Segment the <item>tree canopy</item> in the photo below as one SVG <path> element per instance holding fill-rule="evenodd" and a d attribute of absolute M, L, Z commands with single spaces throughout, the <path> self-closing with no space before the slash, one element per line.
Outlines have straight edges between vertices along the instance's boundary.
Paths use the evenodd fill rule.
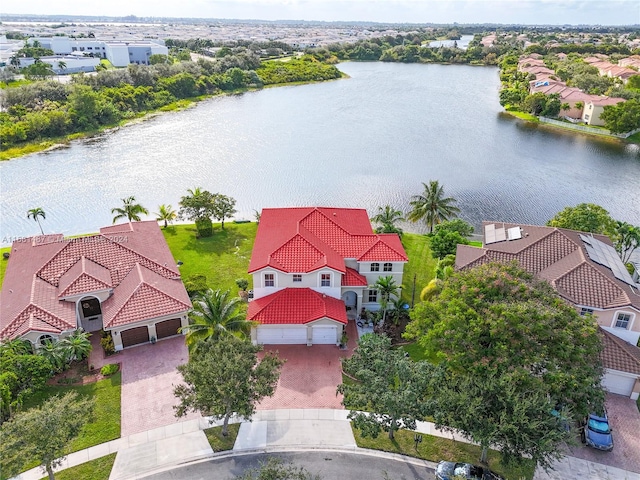
<path fill-rule="evenodd" d="M 600 118 L 604 121 L 604 126 L 613 133 L 625 133 L 640 128 L 640 102 L 634 98 L 614 105 L 605 106 Z"/>
<path fill-rule="evenodd" d="M 261 350 L 261 346 L 253 345 L 250 340 L 241 339 L 226 334 L 215 341 L 201 341 L 194 354 L 190 355 L 188 363 L 178 366 L 178 370 L 182 375 L 185 383 L 174 387 L 174 393 L 181 403 L 175 407 L 176 417 L 182 417 L 189 411 L 198 411 L 204 416 L 210 416 L 216 419 L 223 419 L 223 436 L 228 435 L 228 419 L 234 414 L 247 419 L 255 413 L 256 405 L 265 397 L 273 395 L 279 376 L 279 370 L 284 361 L 268 351 L 262 359 L 258 360 L 257 353 Z"/>
<path fill-rule="evenodd" d="M 147 209 L 137 202 L 134 196 L 130 196 L 122 199 L 123 205 L 122 207 L 118 207 L 112 208 L 111 213 L 115 215 L 113 219 L 114 225 L 118 220 L 126 218 L 129 222 L 134 221 L 140 221 L 143 214 L 146 215 L 149 213 Z"/>
<path fill-rule="evenodd" d="M 612 236 L 615 230 L 615 222 L 607 210 L 598 205 L 590 203 L 581 203 L 574 207 L 566 207 L 546 223 L 549 226 Z"/>
<path fill-rule="evenodd" d="M 469 243 L 468 237 L 472 234 L 474 230 L 472 226 L 463 220 L 458 218 L 446 221 L 439 224 L 434 227 L 434 232 L 430 240 L 430 246 L 432 254 L 435 258 L 442 259 L 448 255 L 455 255 L 458 243 L 468 245 Z"/>
<path fill-rule="evenodd" d="M 385 205 L 385 207 L 378 207 L 378 211 L 376 215 L 370 219 L 373 222 L 380 225 L 375 229 L 376 233 L 395 233 L 402 235 L 402 230 L 396 226 L 396 222 L 404 221 L 403 213 L 389 205 Z"/>
<path fill-rule="evenodd" d="M 392 348 L 390 339 L 384 335 L 368 334 L 361 337 L 358 348 L 350 359 L 343 359 L 343 368 L 346 373 L 355 378 L 357 382 L 343 383 L 338 386 L 338 392 L 344 395 L 343 405 L 366 407 L 370 411 L 365 413 L 352 410 L 348 417 L 361 432 L 364 437 L 368 436 L 377 437 L 382 430 L 388 433 L 390 439 L 394 439 L 394 433 L 400 428 L 416 429 L 416 420 L 421 420 L 429 413 L 426 400 L 431 373 L 431 366 L 425 362 L 414 362 L 404 355 L 404 351 Z"/>
<path fill-rule="evenodd" d="M 48 399 L 40 408 L 33 408 L 15 415 L 1 426 L 2 441 L 0 445 L 3 475 L 9 476 L 17 474 L 28 464 L 37 461 L 47 473 L 50 480 L 54 479 L 53 468 L 61 464 L 65 450 L 69 442 L 79 434 L 81 429 L 90 419 L 94 403 L 93 399 L 82 399 L 74 392 L 70 392 L 61 397 L 57 396 Z"/>
<path fill-rule="evenodd" d="M 574 308 L 561 299 L 549 284 L 536 279 L 515 264 L 493 263 L 454 273 L 445 281 L 441 293 L 431 301 L 417 305 L 411 315 L 413 321 L 407 326 L 406 337 L 415 339 L 429 352 L 437 352 L 441 379 L 436 397 L 434 417 L 438 425 L 459 429 L 469 438 L 481 444 L 485 452 L 490 444 L 501 448 L 505 461 L 518 461 L 522 455 L 528 455 L 545 467 L 558 455 L 560 443 L 568 437 L 553 430 L 549 412 L 560 404 L 577 418 L 602 405 L 604 395 L 600 385 L 602 370 L 599 357 L 602 346 L 596 322 L 589 316 L 580 316 Z"/>

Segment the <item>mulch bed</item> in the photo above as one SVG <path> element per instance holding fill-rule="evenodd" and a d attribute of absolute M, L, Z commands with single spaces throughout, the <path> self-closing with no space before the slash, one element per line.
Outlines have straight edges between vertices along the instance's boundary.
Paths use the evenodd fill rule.
<path fill-rule="evenodd" d="M 83 385 L 93 383 L 108 377 L 101 374 L 99 369 L 89 370 L 86 359 L 79 362 L 74 362 L 69 369 L 55 375 L 47 381 L 48 385 L 62 386 L 71 385 Z"/>
<path fill-rule="evenodd" d="M 409 315 L 402 315 L 397 325 L 388 319 L 382 327 L 375 326 L 374 331 L 377 333 L 383 333 L 388 336 L 391 340 L 393 345 L 406 343 L 408 341 L 402 337 L 407 325 L 410 321 Z"/>

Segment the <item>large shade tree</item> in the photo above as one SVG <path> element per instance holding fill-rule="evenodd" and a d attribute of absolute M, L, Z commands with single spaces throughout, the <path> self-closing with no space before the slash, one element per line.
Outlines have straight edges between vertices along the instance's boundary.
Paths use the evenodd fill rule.
<path fill-rule="evenodd" d="M 180 207 L 178 215 L 181 219 L 187 219 L 194 222 L 199 236 L 204 237 L 213 235 L 213 230 L 211 218 L 216 214 L 214 202 L 217 195 L 198 187 L 187 191 L 188 194 L 182 197 L 179 203 Z"/>
<path fill-rule="evenodd" d="M 256 406 L 263 398 L 273 395 L 279 376 L 279 370 L 283 362 L 277 355 L 267 352 L 260 361 L 257 355 L 262 347 L 258 345 L 253 345 L 250 340 L 227 335 L 214 342 L 201 341 L 194 353 L 190 355 L 188 363 L 178 367 L 178 371 L 182 374 L 185 383 L 174 387 L 174 393 L 181 402 L 175 407 L 176 417 L 182 417 L 189 411 L 199 412 L 204 416 L 210 416 L 214 419 L 223 419 L 223 436 L 227 436 L 229 419 L 234 414 L 246 419 L 250 418 L 255 412 Z"/>
<path fill-rule="evenodd" d="M 410 202 L 412 209 L 408 214 L 407 219 L 413 222 L 424 221 L 432 233 L 433 227 L 443 221 L 456 217 L 460 210 L 455 205 L 456 199 L 452 197 L 445 197 L 443 186 L 436 180 L 431 180 L 428 185 L 423 183 L 424 190 L 421 194 L 413 196 Z"/>
<path fill-rule="evenodd" d="M 46 472 L 50 480 L 54 479 L 53 469 L 57 466 L 61 465 L 68 445 L 80 432 L 83 426 L 90 420 L 94 403 L 93 399 L 79 398 L 77 393 L 70 392 L 61 397 L 55 396 L 44 402 L 41 407 L 32 409 L 16 414 L 8 421 L 3 424 L 0 431 L 2 438 L 0 445 L 3 475 L 9 477 L 17 474 L 30 464 L 37 462 Z"/>
<path fill-rule="evenodd" d="M 129 222 L 141 220 L 141 215 L 146 215 L 149 213 L 147 209 L 137 202 L 134 196 L 131 196 L 121 199 L 123 204 L 122 207 L 115 207 L 111 209 L 111 213 L 115 215 L 113 219 L 114 224 L 121 219 L 127 219 Z"/>
<path fill-rule="evenodd" d="M 612 236 L 615 231 L 615 222 L 607 210 L 600 206 L 592 203 L 581 203 L 574 207 L 566 207 L 547 222 L 548 226 L 568 229 L 598 234 L 602 234 Z"/>
<path fill-rule="evenodd" d="M 235 208 L 236 200 L 233 198 L 225 195 L 219 194 L 215 194 L 213 206 L 214 208 L 214 217 L 221 222 L 221 227 L 224 231 L 224 222 L 226 218 L 230 218 L 237 212 Z"/>
<path fill-rule="evenodd" d="M 483 461 L 490 444 L 500 448 L 505 461 L 520 461 L 523 456 L 529 456 L 540 465 L 547 466 L 562 453 L 561 444 L 570 434 L 561 429 L 550 413 L 559 404 L 568 410 L 567 415 L 576 419 L 602 404 L 604 397 L 600 384 L 602 370 L 599 356 L 602 345 L 595 320 L 589 316 L 580 316 L 574 308 L 561 299 L 549 284 L 536 279 L 515 264 L 492 263 L 455 273 L 445 280 L 441 293 L 432 301 L 419 304 L 412 313 L 412 322 L 407 326 L 406 337 L 415 339 L 427 352 L 436 352 L 440 359 L 441 379 L 435 401 L 434 417 L 437 425 L 459 429 L 467 437 L 483 446 Z"/>
<path fill-rule="evenodd" d="M 396 431 L 401 428 L 416 429 L 416 420 L 422 420 L 428 413 L 428 398 L 432 367 L 426 362 L 415 362 L 405 356 L 403 350 L 393 348 L 390 339 L 384 335 L 366 334 L 360 340 L 359 345 L 352 357 L 343 360 L 343 368 L 346 373 L 355 378 L 355 382 L 343 383 L 339 385 L 337 391 L 344 395 L 343 405 L 352 407 L 356 406 L 369 412 L 352 410 L 348 416 L 356 427 L 362 431 L 363 436 L 377 437 L 381 431 L 388 432 L 388 438 L 393 439 Z"/>
<path fill-rule="evenodd" d="M 180 330 L 186 333 L 186 344 L 191 352 L 200 346 L 200 341 L 217 340 L 226 335 L 244 338 L 249 334 L 253 322 L 247 320 L 243 302 L 240 297 L 233 297 L 229 291 L 225 291 L 208 289 L 204 294 L 197 296 L 192 302 L 194 307 L 189 313 L 190 324 Z"/>

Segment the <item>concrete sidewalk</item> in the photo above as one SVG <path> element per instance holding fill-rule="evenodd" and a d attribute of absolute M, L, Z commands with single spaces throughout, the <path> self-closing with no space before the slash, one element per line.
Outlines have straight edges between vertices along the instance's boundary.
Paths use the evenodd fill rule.
<path fill-rule="evenodd" d="M 206 418 L 189 420 L 125 437 L 68 455 L 58 471 L 78 465 L 117 451 L 116 459 L 109 480 L 123 480 L 143 478 L 151 473 L 171 469 L 179 465 L 208 458 L 260 451 L 276 451 L 322 449 L 350 451 L 365 451 L 357 447 L 347 416 L 349 412 L 345 410 L 319 409 L 259 410 L 250 422 L 242 423 L 232 452 L 213 453 L 203 430 L 221 422 L 210 423 Z M 553 466 L 555 470 L 548 474 L 541 470 L 537 470 L 534 480 L 581 480 L 587 478 L 593 480 L 640 480 L 640 474 L 622 470 L 571 457 L 567 457 Z M 452 439 L 451 434 L 437 430 L 434 424 L 427 422 L 418 422 L 417 432 Z M 21 480 L 38 480 L 44 476 L 41 468 L 34 468 L 15 478 Z M 463 438 L 455 436 L 456 440 L 467 442 Z M 233 419 L 232 423 L 238 423 L 240 419 Z M 385 455 L 382 451 L 375 455 Z"/>

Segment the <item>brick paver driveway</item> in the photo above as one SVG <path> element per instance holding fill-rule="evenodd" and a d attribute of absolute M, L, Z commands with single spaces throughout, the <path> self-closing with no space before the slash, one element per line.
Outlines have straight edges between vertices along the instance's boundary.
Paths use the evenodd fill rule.
<path fill-rule="evenodd" d="M 610 452 L 603 452 L 584 446 L 575 447 L 570 450 L 569 455 L 586 460 L 619 468 L 629 471 L 640 473 L 640 413 L 635 402 L 624 396 L 612 394 L 608 394 L 606 400 L 606 406 L 612 430 L 614 442 L 614 449 Z"/>
<path fill-rule="evenodd" d="M 120 363 L 122 372 L 121 407 L 121 435 L 125 436 L 200 416 L 192 413 L 180 419 L 175 418 L 173 407 L 178 402 L 173 393 L 173 386 L 181 382 L 182 378 L 175 367 L 188 361 L 188 354 L 183 335 L 159 341 L 159 342 L 126 349 L 111 357 L 102 359 L 101 348 L 94 345 L 91 362 L 97 368 L 106 363 Z"/>
<path fill-rule="evenodd" d="M 285 358 L 286 362 L 282 368 L 279 381 L 273 397 L 264 399 L 258 406 L 259 410 L 293 408 L 323 408 L 342 409 L 342 395 L 336 396 L 336 388 L 342 381 L 340 358 L 350 355 L 355 347 L 357 334 L 354 323 L 350 321 L 347 331 L 349 338 L 349 350 L 343 351 L 333 345 L 314 345 L 310 347 L 303 345 L 273 345 L 265 346 L 265 351 L 277 351 L 280 358 Z"/>

